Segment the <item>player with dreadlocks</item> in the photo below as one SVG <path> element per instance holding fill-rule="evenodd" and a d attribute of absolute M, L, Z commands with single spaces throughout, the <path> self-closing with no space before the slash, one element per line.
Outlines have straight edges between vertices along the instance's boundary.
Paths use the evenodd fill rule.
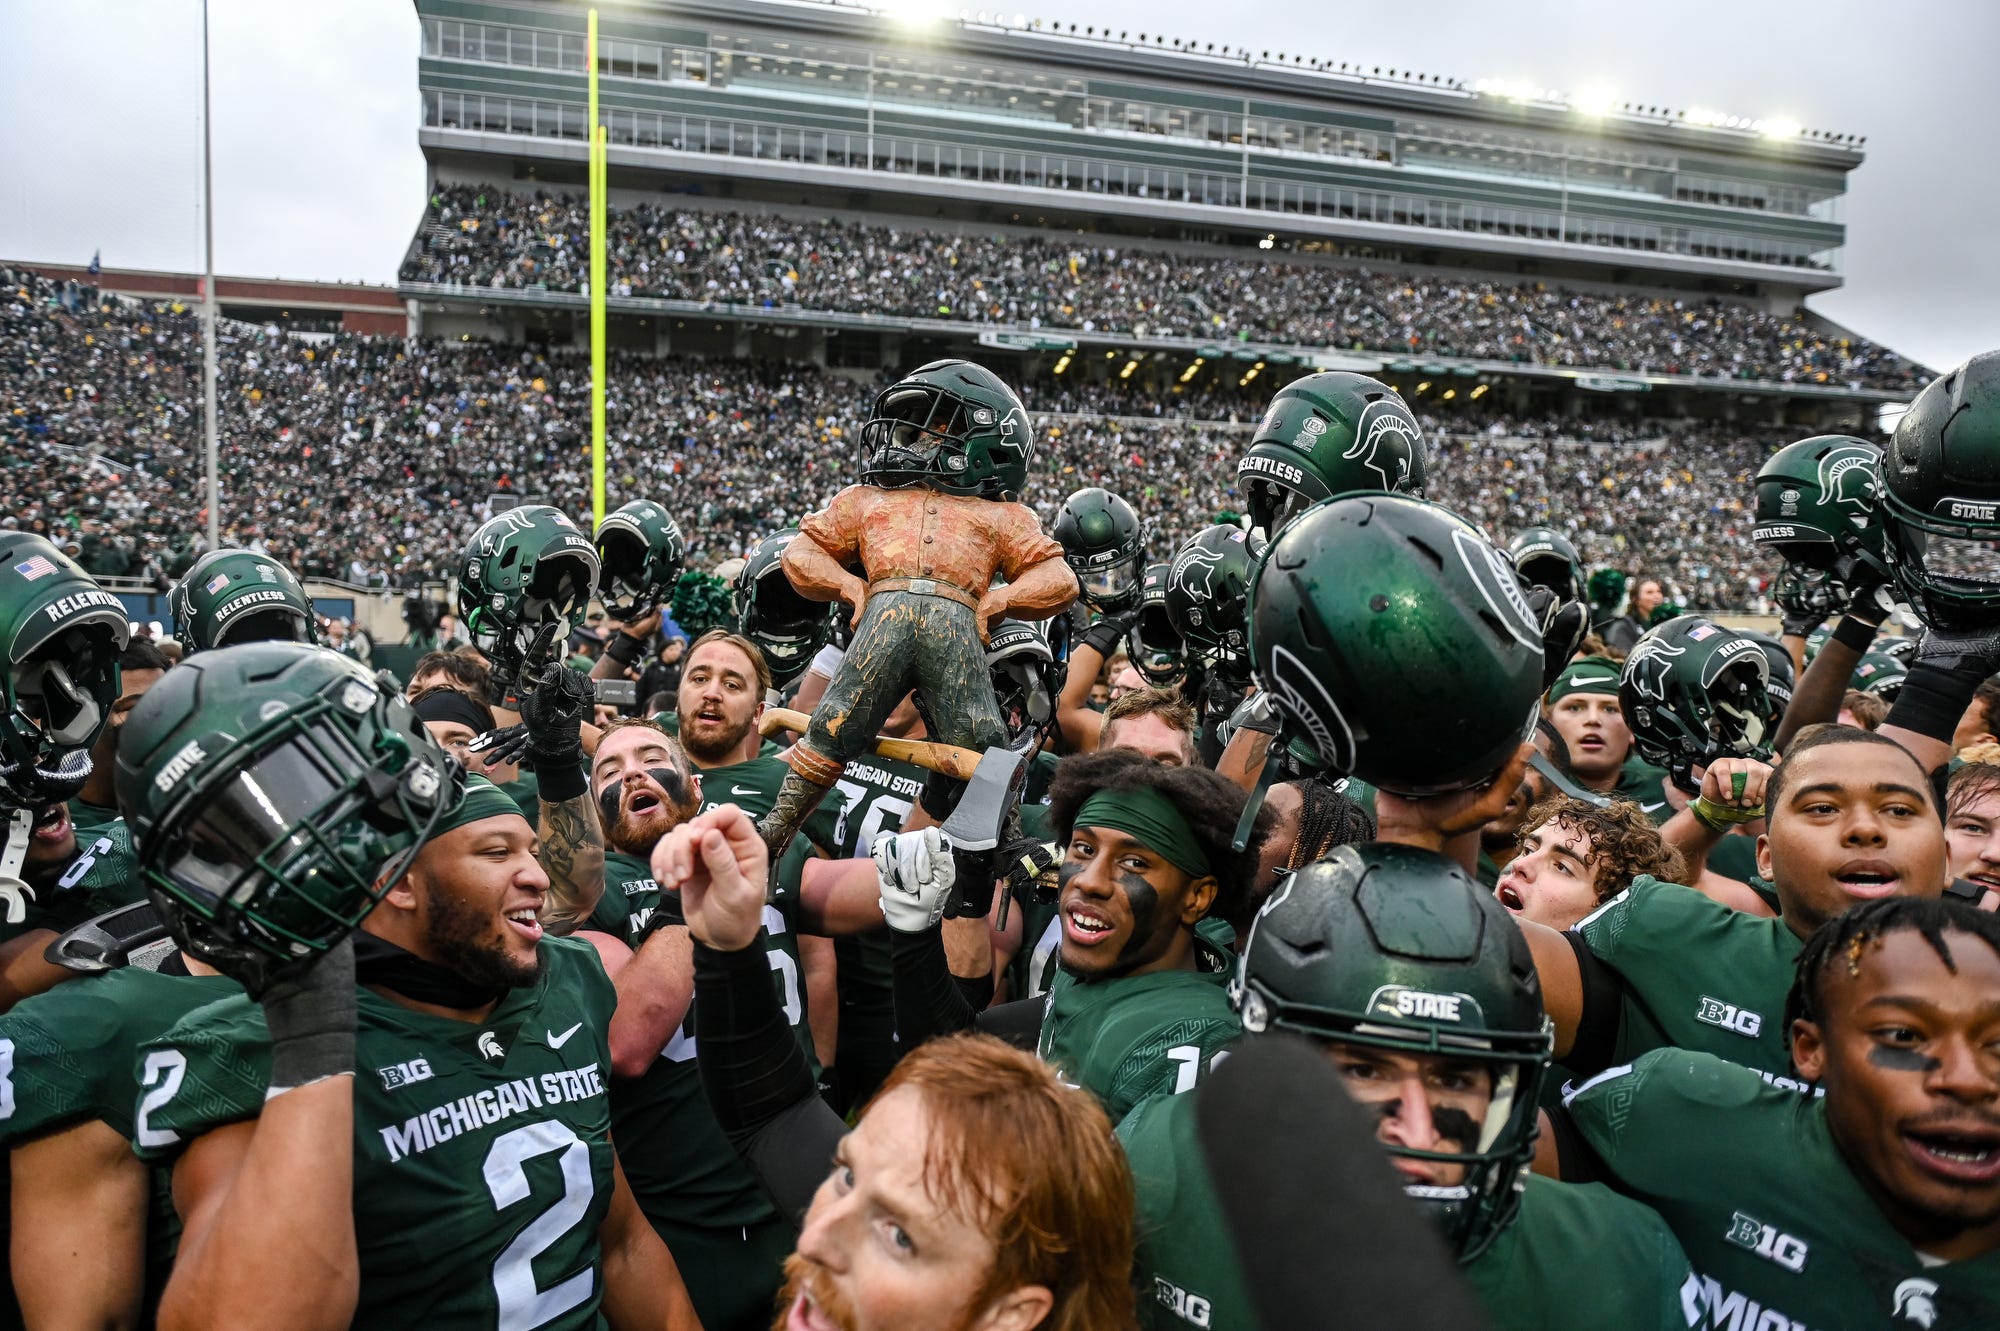
<path fill-rule="evenodd" d="M 1795 1068 L 1817 1094 L 1704 1054 L 1662 1048 L 1571 1092 L 1555 1126 L 1564 1178 L 1591 1176 L 1599 1163 L 1619 1189 L 1654 1207 L 1672 1227 L 1702 1278 L 1711 1325 L 1846 1326 L 1985 1327 L 2000 1318 L 2000 993 L 2000 919 L 1955 900 L 1898 896 L 1858 904 L 1821 927 L 1801 952 L 1785 1013 Z"/>

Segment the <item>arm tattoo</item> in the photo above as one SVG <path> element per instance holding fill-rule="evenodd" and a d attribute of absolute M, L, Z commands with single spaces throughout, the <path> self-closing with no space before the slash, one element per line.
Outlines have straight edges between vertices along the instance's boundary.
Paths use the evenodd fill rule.
<path fill-rule="evenodd" d="M 569 935 L 589 918 L 600 898 L 604 887 L 605 845 L 603 831 L 587 792 L 560 803 L 541 800 L 538 833 L 540 840 L 539 860 L 550 880 L 550 888 L 540 916 L 545 930 L 556 935 Z"/>

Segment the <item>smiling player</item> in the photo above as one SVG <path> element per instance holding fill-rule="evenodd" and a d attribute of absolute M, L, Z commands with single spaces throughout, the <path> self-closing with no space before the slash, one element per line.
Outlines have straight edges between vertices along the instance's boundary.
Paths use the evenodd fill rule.
<path fill-rule="evenodd" d="M 1860 904 L 1824 927 L 1803 952 L 1786 1014 L 1798 1070 L 1824 1097 L 1769 1085 L 1755 1073 L 1703 1054 L 1658 1049 L 1579 1088 L 1566 1102 L 1569 1121 L 1619 1187 L 1655 1208 L 1676 1232 L 1702 1278 L 1711 1327 L 1982 1327 L 2000 1324 L 2000 931 L 2000 920 L 1960 903 L 1898 897 Z M 1565 1144 L 1564 1175 L 1593 1172 Z"/>

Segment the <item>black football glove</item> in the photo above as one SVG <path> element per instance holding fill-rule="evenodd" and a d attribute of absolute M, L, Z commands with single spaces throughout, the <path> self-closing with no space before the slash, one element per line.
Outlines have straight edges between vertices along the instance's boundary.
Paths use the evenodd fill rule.
<path fill-rule="evenodd" d="M 1809 579 L 1794 564 L 1787 564 L 1774 589 L 1773 598 L 1780 610 L 1782 632 L 1787 636 L 1807 636 L 1841 608 L 1838 597 L 1830 583 L 1824 578 Z"/>
<path fill-rule="evenodd" d="M 1564 601 L 1548 587 L 1532 585 L 1525 589 L 1527 604 L 1541 636 L 1544 654 L 1543 691 L 1547 691 L 1575 656 L 1590 628 L 1589 610 L 1579 601 Z"/>
<path fill-rule="evenodd" d="M 526 752 L 537 770 L 579 766 L 582 758 L 581 726 L 591 718 L 595 700 L 594 683 L 586 674 L 560 663 L 552 663 L 522 702 L 521 714 L 528 738 Z"/>

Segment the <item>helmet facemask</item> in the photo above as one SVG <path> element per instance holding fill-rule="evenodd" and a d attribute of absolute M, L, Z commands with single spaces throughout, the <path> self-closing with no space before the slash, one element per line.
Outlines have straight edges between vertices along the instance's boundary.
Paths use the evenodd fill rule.
<path fill-rule="evenodd" d="M 1256 476 L 1248 481 L 1246 496 L 1252 530 L 1262 530 L 1267 540 L 1274 540 L 1288 523 L 1318 503 L 1325 495 L 1316 496 L 1303 489 L 1292 487 L 1266 476 Z"/>
<path fill-rule="evenodd" d="M 199 770 L 157 815 L 141 849 L 142 876 L 182 948 L 212 963 L 273 967 L 324 951 L 349 934 L 398 881 L 463 791 L 464 771 L 424 738 L 398 729 L 388 714 L 392 698 L 357 678 L 328 689 L 307 706 L 279 709 L 266 726 L 244 738 L 244 757 Z M 342 720 L 343 712 L 357 718 L 373 712 L 374 753 L 357 748 L 354 720 Z M 204 922 L 190 930 L 189 916 Z"/>
<path fill-rule="evenodd" d="M 1282 1003 L 1252 979 L 1240 1004 L 1246 1031 L 1254 1032 L 1266 1026 L 1288 1029 L 1336 1048 L 1371 1049 L 1474 1065 L 1488 1073 L 1491 1093 L 1475 1137 L 1463 1151 L 1427 1150 L 1382 1142 L 1388 1155 L 1465 1170 L 1463 1179 L 1452 1185 L 1403 1180 L 1404 1193 L 1432 1216 L 1461 1264 L 1481 1255 L 1514 1215 L 1537 1131 L 1540 1094 L 1551 1036 L 1546 1032 L 1453 1032 L 1442 1025 L 1391 1018 L 1386 1011 L 1403 985 L 1384 985 L 1365 1018 Z M 1435 1110 L 1441 1137 L 1449 1136 L 1444 1110 Z M 1363 1101 L 1363 1112 L 1377 1108 Z"/>
<path fill-rule="evenodd" d="M 600 580 L 599 593 L 607 615 L 628 622 L 648 612 L 653 590 L 647 580 L 650 549 L 643 536 L 628 528 L 607 526 L 597 534 L 597 545 L 600 556 Z"/>
<path fill-rule="evenodd" d="M 913 383 L 890 387 L 876 402 L 873 416 L 862 428 L 864 471 L 872 483 L 893 488 L 939 480 L 947 483 L 965 476 L 970 466 L 963 440 L 974 427 L 975 413 L 983 412 L 992 426 L 993 411 L 931 385 Z"/>
<path fill-rule="evenodd" d="M 59 651 L 44 650 L 8 670 L 5 679 L 6 704 L 4 757 L 0 757 L 0 797 L 24 807 L 74 798 L 91 772 L 90 749 L 108 716 L 119 689 L 118 651 L 109 634 L 91 626 L 65 631 Z"/>
<path fill-rule="evenodd" d="M 1075 568 L 1083 598 L 1089 604 L 1106 613 L 1118 613 L 1130 608 L 1137 601 L 1143 567 L 1143 554 L 1135 553 L 1126 558 L 1094 568 Z"/>

